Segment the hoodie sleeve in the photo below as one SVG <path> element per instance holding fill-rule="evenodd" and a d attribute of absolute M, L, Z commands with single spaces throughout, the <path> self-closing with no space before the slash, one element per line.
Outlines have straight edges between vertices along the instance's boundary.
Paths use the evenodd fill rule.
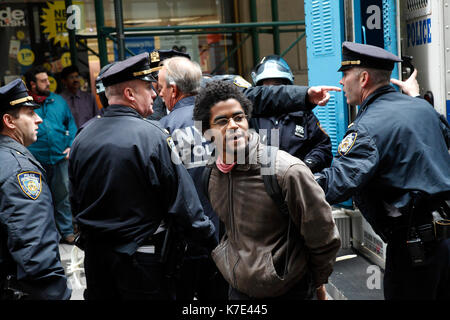
<path fill-rule="evenodd" d="M 302 163 L 294 163 L 286 170 L 282 180 L 281 186 L 285 193 L 285 201 L 287 202 L 292 219 L 299 229 L 309 253 L 309 266 L 312 271 L 315 285 L 318 286 L 328 282 L 328 278 L 332 271 L 336 256 L 341 244 L 339 234 L 332 215 L 332 209 L 325 199 L 325 195 L 321 187 L 317 184 L 311 171 Z"/>

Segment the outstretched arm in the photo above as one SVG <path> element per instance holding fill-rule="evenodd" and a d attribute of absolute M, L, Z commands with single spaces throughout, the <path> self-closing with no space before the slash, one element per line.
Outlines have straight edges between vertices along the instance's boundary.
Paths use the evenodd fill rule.
<path fill-rule="evenodd" d="M 247 88 L 243 91 L 247 98 L 253 102 L 253 117 L 267 117 L 287 114 L 292 112 L 312 110 L 317 105 L 323 106 L 327 104 L 330 98 L 329 91 L 341 91 L 341 88 L 330 86 L 318 86 L 310 87 L 291 85 L 283 85 L 279 86 L 259 86 Z"/>

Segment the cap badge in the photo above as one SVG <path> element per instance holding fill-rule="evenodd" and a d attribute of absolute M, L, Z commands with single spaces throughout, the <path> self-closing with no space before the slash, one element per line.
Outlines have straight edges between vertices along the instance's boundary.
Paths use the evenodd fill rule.
<path fill-rule="evenodd" d="M 150 59 L 151 63 L 157 62 L 161 61 L 160 60 L 159 52 L 155 51 L 154 51 L 150 53 Z"/>

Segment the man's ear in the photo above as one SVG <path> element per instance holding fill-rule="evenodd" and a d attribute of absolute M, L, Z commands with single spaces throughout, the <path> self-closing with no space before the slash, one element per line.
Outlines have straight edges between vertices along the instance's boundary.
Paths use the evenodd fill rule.
<path fill-rule="evenodd" d="M 135 93 L 133 89 L 131 87 L 127 86 L 123 89 L 123 95 L 127 100 L 131 101 L 135 101 Z"/>
<path fill-rule="evenodd" d="M 366 88 L 368 84 L 370 79 L 370 74 L 366 71 L 365 70 L 361 72 L 360 77 L 360 81 L 361 87 Z"/>
<path fill-rule="evenodd" d="M 8 114 L 4 114 L 2 117 L 2 122 L 3 120 L 4 127 L 11 129 L 15 129 L 16 127 L 15 122 L 14 124 L 14 119 L 15 119 L 12 115 Z"/>
<path fill-rule="evenodd" d="M 170 85 L 173 89 L 172 94 L 173 98 L 177 98 L 179 94 L 179 90 L 177 86 L 174 84 L 170 84 Z"/>

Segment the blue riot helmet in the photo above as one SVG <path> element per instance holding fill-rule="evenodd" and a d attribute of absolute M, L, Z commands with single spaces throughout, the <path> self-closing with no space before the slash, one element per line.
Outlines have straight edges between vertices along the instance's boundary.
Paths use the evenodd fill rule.
<path fill-rule="evenodd" d="M 270 79 L 283 79 L 288 84 L 294 84 L 294 77 L 292 72 L 289 66 L 285 60 L 281 57 L 277 55 L 270 55 L 261 59 L 261 60 L 254 69 L 251 73 L 253 84 L 257 86 L 260 85 L 263 80 Z"/>
<path fill-rule="evenodd" d="M 95 82 L 96 86 L 96 92 L 98 95 L 102 104 L 103 108 L 106 108 L 109 104 L 105 94 L 105 88 L 101 79 L 101 76 L 112 66 L 117 62 L 113 62 L 109 64 L 108 64 L 101 68 L 101 69 L 97 77 Z"/>

